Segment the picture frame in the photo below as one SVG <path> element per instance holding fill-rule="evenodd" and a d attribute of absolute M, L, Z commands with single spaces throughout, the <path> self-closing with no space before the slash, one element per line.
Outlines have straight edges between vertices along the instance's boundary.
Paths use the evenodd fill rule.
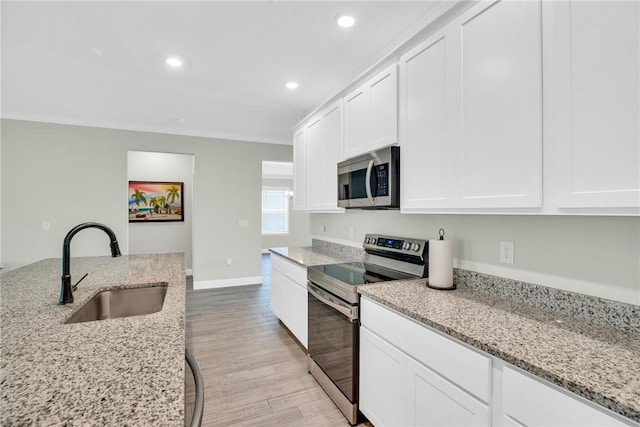
<path fill-rule="evenodd" d="M 184 222 L 184 187 L 183 182 L 139 181 L 129 181 L 128 188 L 128 211 L 129 223 L 183 222 Z"/>

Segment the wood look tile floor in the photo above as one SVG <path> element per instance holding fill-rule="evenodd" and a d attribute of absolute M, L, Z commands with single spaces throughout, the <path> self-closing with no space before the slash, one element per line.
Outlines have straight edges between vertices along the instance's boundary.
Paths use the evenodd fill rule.
<path fill-rule="evenodd" d="M 207 290 L 191 290 L 188 282 L 186 309 L 186 344 L 200 364 L 205 384 L 205 405 L 202 425 L 206 427 L 221 426 L 305 426 L 313 427 L 350 425 L 308 372 L 305 353 L 269 308 L 270 300 L 269 284 L 270 262 L 268 255 L 263 255 L 263 284 Z M 186 395 L 188 404 L 186 420 L 190 420 L 194 396 L 193 379 L 187 368 Z"/>

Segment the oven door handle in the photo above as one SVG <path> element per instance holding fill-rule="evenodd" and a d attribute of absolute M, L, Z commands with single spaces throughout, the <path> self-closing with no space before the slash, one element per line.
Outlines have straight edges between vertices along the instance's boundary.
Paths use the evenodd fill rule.
<path fill-rule="evenodd" d="M 366 180 L 365 185 L 366 195 L 372 207 L 375 203 L 372 193 L 370 178 L 371 178 L 372 169 L 374 165 L 374 160 L 370 160 L 370 161 L 367 168 L 365 180 Z"/>
<path fill-rule="evenodd" d="M 339 312 L 348 318 L 350 322 L 355 323 L 358 319 L 358 308 L 354 307 L 344 304 L 337 300 L 331 297 L 310 282 L 308 282 L 308 292 L 316 298 L 321 302 L 325 304 Z"/>

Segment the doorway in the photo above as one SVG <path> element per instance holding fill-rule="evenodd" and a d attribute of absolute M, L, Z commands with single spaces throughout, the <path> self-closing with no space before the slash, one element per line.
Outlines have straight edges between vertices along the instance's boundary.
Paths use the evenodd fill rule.
<path fill-rule="evenodd" d="M 182 203 L 184 221 L 170 222 L 157 222 L 149 221 L 128 223 L 128 254 L 134 254 L 185 252 L 186 274 L 192 276 L 193 250 L 193 200 L 195 155 L 191 154 L 183 154 L 137 151 L 129 151 L 127 157 L 127 173 L 129 181 L 182 182 L 183 186 Z"/>

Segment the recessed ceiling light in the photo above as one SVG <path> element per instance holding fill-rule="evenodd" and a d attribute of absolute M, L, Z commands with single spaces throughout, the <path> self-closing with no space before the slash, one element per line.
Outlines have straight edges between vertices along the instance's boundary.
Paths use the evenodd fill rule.
<path fill-rule="evenodd" d="M 298 88 L 298 83 L 293 81 L 290 81 L 285 84 L 286 88 L 290 89 L 291 90 Z"/>
<path fill-rule="evenodd" d="M 166 59 L 166 63 L 171 66 L 177 68 L 182 66 L 183 65 L 183 61 L 180 58 L 176 57 L 170 57 Z"/>
<path fill-rule="evenodd" d="M 339 15 L 336 19 L 337 24 L 342 28 L 348 28 L 352 27 L 355 23 L 355 19 L 352 15 L 342 14 L 344 15 Z"/>

